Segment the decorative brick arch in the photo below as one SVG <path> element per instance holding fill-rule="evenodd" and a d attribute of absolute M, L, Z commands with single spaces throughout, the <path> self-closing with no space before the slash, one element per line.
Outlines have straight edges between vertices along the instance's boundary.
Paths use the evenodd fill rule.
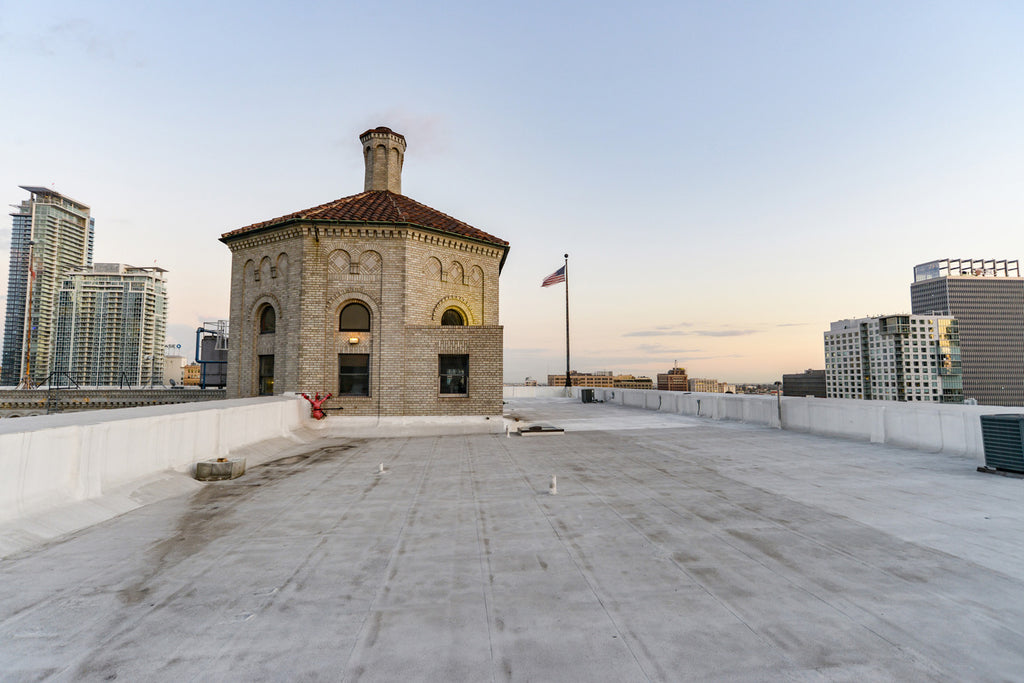
<path fill-rule="evenodd" d="M 440 324 L 441 317 L 444 311 L 450 308 L 454 308 L 463 314 L 467 326 L 472 325 L 478 325 L 480 321 L 473 315 L 471 305 L 465 298 L 457 296 L 448 296 L 441 299 L 435 306 L 430 317 L 435 323 Z"/>
<path fill-rule="evenodd" d="M 362 292 L 356 291 L 345 291 L 331 298 L 325 307 L 325 322 L 329 324 L 326 330 L 337 332 L 342 308 L 347 304 L 356 302 L 364 304 L 370 312 L 371 319 L 370 324 L 370 334 L 379 327 L 380 309 L 378 302 L 373 298 Z"/>
<path fill-rule="evenodd" d="M 335 284 L 339 283 L 348 276 L 351 265 L 351 256 L 348 251 L 341 249 L 335 249 L 328 256 L 327 262 L 328 268 L 328 280 L 331 284 Z"/>
<path fill-rule="evenodd" d="M 285 367 L 276 356 L 286 350 L 287 330 L 284 322 L 286 318 L 283 305 L 278 297 L 273 294 L 264 292 L 258 295 L 247 311 L 243 320 L 245 324 L 239 343 L 240 348 L 244 343 L 249 360 L 244 363 L 250 367 L 245 372 L 251 372 L 249 390 L 254 396 L 259 394 L 259 356 L 266 354 L 275 356 L 274 379 L 284 374 Z M 275 334 L 260 334 L 260 311 L 267 304 L 275 309 Z"/>
<path fill-rule="evenodd" d="M 263 293 L 258 296 L 250 307 L 246 317 L 249 327 L 258 325 L 257 312 L 262 306 L 269 303 L 275 308 L 275 313 L 279 322 L 281 320 L 283 309 L 281 302 L 274 294 L 268 293 Z"/>
<path fill-rule="evenodd" d="M 464 269 L 461 263 L 457 261 L 453 261 L 449 267 L 447 273 L 448 277 L 448 281 L 462 286 L 465 282 L 464 278 L 465 274 Z"/>
<path fill-rule="evenodd" d="M 438 258 L 431 256 L 426 261 L 424 268 L 424 276 L 429 280 L 434 281 L 438 281 L 442 280 L 442 266 L 441 262 Z"/>
<path fill-rule="evenodd" d="M 257 271 L 261 280 L 267 279 L 267 281 L 276 273 L 276 269 L 272 270 L 273 266 L 270 257 L 264 256 L 261 260 Z"/>
<path fill-rule="evenodd" d="M 374 250 L 370 249 L 362 252 L 359 258 L 359 274 L 361 280 L 375 281 L 381 277 L 382 273 L 382 264 L 383 260 L 381 254 Z"/>

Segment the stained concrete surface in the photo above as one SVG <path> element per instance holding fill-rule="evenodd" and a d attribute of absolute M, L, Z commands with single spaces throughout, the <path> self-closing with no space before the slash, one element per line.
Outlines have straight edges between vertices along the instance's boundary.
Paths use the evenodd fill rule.
<path fill-rule="evenodd" d="M 194 494 L 167 499 L 0 562 L 0 680 L 294 680 L 431 681 L 548 680 L 569 681 L 734 680 L 811 681 L 1020 680 L 1024 671 L 1024 481 L 976 473 L 970 460 L 565 399 L 510 400 L 509 417 L 566 427 L 558 438 L 480 435 L 363 440 L 338 438 L 289 450 L 237 480 L 211 483 Z M 558 496 L 547 494 L 551 474 L 558 475 Z"/>

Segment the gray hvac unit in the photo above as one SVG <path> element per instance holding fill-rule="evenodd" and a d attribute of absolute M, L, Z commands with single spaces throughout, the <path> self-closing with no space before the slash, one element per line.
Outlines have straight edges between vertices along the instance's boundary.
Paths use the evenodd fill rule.
<path fill-rule="evenodd" d="M 591 403 L 595 402 L 594 390 L 591 388 L 585 388 L 581 390 L 581 397 L 582 403 Z"/>
<path fill-rule="evenodd" d="M 1009 472 L 1024 473 L 1024 414 L 996 414 L 980 416 L 986 467 Z"/>

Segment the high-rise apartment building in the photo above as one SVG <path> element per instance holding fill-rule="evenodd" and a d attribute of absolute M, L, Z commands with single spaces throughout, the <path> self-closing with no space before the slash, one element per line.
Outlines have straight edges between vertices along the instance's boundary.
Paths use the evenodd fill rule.
<path fill-rule="evenodd" d="M 953 316 L 959 321 L 963 371 L 964 396 L 985 405 L 1024 406 L 1024 279 L 1020 275 L 1018 260 L 942 259 L 915 266 L 911 291 L 912 311 L 916 314 Z"/>
<path fill-rule="evenodd" d="M 67 375 L 80 385 L 145 385 L 162 382 L 164 371 L 164 348 L 167 314 L 167 301 L 164 269 L 155 267 L 136 267 L 115 263 L 99 263 L 92 267 L 86 267 L 67 273 L 59 292 L 54 339 L 53 371 Z"/>
<path fill-rule="evenodd" d="M 7 302 L 1 365 L 0 385 L 16 385 L 29 376 L 34 383 L 44 382 L 51 370 L 53 331 L 57 294 L 64 274 L 74 268 L 91 265 L 93 255 L 94 223 L 89 207 L 47 188 L 28 186 L 20 186 L 31 194 L 29 199 L 14 207 L 10 255 Z"/>
<path fill-rule="evenodd" d="M 830 331 L 824 333 L 826 394 L 828 398 L 838 398 L 955 403 L 963 403 L 959 339 L 957 321 L 950 317 L 900 314 L 880 317 L 844 320 L 831 323 Z"/>

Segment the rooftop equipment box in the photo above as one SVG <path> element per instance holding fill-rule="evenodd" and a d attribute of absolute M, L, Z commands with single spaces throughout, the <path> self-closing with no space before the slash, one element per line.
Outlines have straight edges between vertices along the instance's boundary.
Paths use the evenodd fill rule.
<path fill-rule="evenodd" d="M 995 414 L 980 416 L 984 447 L 985 461 L 987 467 L 1010 472 L 1024 473 L 1024 414 Z"/>

